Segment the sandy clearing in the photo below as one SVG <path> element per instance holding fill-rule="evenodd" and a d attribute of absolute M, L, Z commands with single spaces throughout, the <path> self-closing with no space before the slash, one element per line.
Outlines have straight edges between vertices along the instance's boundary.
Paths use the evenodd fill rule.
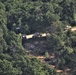
<path fill-rule="evenodd" d="M 76 27 L 72 27 L 71 30 L 72 31 L 76 31 Z"/>

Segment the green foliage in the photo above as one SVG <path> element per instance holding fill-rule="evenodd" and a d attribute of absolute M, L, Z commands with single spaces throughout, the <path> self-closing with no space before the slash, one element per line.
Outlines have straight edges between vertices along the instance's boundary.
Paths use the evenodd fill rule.
<path fill-rule="evenodd" d="M 12 63 L 6 60 L 0 60 L 0 74 L 3 75 L 17 75 L 17 74 L 21 75 L 22 72 L 19 70 L 13 67 Z"/>
<path fill-rule="evenodd" d="M 5 41 L 1 36 L 0 39 L 0 53 L 2 53 L 6 52 L 8 47 Z"/>
<path fill-rule="evenodd" d="M 60 37 L 54 34 L 52 34 L 47 40 L 47 49 L 48 47 L 51 51 L 55 52 L 53 51 L 58 50 L 63 46 L 64 46 L 64 42 L 63 44 L 62 41 Z M 50 40 L 50 41 L 49 42 L 49 40 Z"/>
<path fill-rule="evenodd" d="M 3 37 L 3 33 L 4 34 L 2 29 L 0 27 L 0 37 Z"/>
<path fill-rule="evenodd" d="M 48 32 L 50 35 L 46 38 L 44 47 L 45 49 L 44 51 L 47 58 L 49 57 L 49 53 L 53 52 L 55 55 L 56 56 L 54 60 L 55 60 L 55 64 L 57 64 L 62 70 L 63 68 L 69 62 L 68 67 L 72 68 L 73 65 L 73 70 L 75 70 L 76 66 L 76 58 L 75 60 L 76 54 L 76 34 L 75 32 L 67 31 L 64 30 L 67 25 L 75 25 L 76 23 L 76 1 L 74 0 L 0 0 L 0 75 L 56 75 L 55 71 L 52 69 L 51 69 L 46 65 L 42 64 L 39 60 L 35 58 L 31 58 L 25 57 L 26 55 L 26 50 L 23 48 L 22 43 L 22 35 L 20 34 L 31 34 L 37 32 Z M 39 53 L 41 50 L 40 48 L 40 50 Z M 46 51 L 47 49 L 47 52 L 45 52 Z"/>
<path fill-rule="evenodd" d="M 45 52 L 45 57 L 48 58 L 49 58 L 49 53 L 47 52 Z"/>

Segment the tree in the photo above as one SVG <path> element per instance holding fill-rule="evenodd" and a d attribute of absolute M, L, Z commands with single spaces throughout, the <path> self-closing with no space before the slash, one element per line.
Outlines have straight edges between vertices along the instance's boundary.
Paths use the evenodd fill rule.
<path fill-rule="evenodd" d="M 13 67 L 12 63 L 4 59 L 5 60 L 0 60 L 0 74 L 3 75 L 18 75 L 16 74 L 21 75 L 22 71 L 21 73 L 21 70 L 19 70 Z"/>
<path fill-rule="evenodd" d="M 0 51 L 1 53 L 5 53 L 6 52 L 8 47 L 6 41 L 2 38 L 4 37 L 0 37 Z"/>
<path fill-rule="evenodd" d="M 45 52 L 45 57 L 48 58 L 49 58 L 49 53 L 47 52 Z"/>

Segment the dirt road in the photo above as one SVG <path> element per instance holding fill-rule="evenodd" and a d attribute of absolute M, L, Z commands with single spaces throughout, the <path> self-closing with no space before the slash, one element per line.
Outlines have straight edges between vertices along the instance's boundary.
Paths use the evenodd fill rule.
<path fill-rule="evenodd" d="M 72 31 L 76 31 L 76 27 L 72 27 L 71 30 Z"/>

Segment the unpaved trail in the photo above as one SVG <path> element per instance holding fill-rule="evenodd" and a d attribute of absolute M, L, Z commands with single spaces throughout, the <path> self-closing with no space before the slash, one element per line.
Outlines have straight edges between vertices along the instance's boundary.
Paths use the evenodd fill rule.
<path fill-rule="evenodd" d="M 72 31 L 76 31 L 76 27 L 72 27 L 71 30 Z"/>
<path fill-rule="evenodd" d="M 49 33 L 40 33 L 41 36 L 37 35 L 36 37 L 45 37 L 49 35 Z M 23 36 L 27 38 L 25 39 L 29 39 L 34 38 L 32 37 L 36 34 L 31 34 Z M 72 31 L 76 31 L 76 27 L 71 27 L 71 31 L 74 32 Z"/>
<path fill-rule="evenodd" d="M 29 39 L 34 38 L 32 37 L 36 34 L 29 34 L 31 35 L 26 35 L 26 39 Z M 48 35 L 46 33 L 42 33 L 40 34 L 42 38 L 43 37 L 46 37 Z M 40 36 L 37 35 L 37 37 L 40 37 Z"/>

